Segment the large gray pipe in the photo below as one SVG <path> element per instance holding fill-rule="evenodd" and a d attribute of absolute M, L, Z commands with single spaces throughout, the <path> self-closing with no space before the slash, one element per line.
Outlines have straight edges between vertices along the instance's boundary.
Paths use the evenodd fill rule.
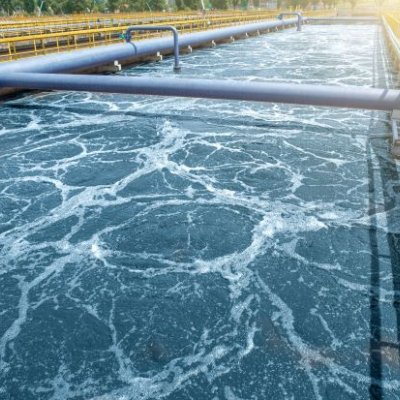
<path fill-rule="evenodd" d="M 92 68 L 112 63 L 116 60 L 121 62 L 139 57 L 153 55 L 159 52 L 172 52 L 174 43 L 172 36 L 140 41 L 133 43 L 123 43 L 73 51 L 73 52 L 58 53 L 35 57 L 4 63 L 0 63 L 0 74 L 11 72 L 38 72 L 49 73 L 74 72 Z M 266 21 L 250 24 L 240 25 L 194 33 L 181 35 L 179 39 L 181 48 L 189 46 L 195 47 L 208 42 L 226 40 L 231 37 L 238 36 L 259 31 L 293 25 L 297 22 L 296 18 L 286 20 Z"/>
<path fill-rule="evenodd" d="M 400 109 L 400 91 L 395 90 L 355 87 L 342 87 L 277 83 L 249 82 L 230 80 L 214 80 L 146 77 L 78 75 L 56 74 L 24 73 L 0 74 L 0 88 L 6 87 L 30 89 L 80 91 L 119 93 L 142 95 L 151 95 L 219 99 L 240 100 L 335 107 L 369 109 L 389 111 Z"/>

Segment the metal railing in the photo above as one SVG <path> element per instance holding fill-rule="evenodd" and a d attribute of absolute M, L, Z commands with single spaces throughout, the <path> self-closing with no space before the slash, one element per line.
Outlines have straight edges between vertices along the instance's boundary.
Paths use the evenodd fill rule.
<path fill-rule="evenodd" d="M 395 36 L 400 40 L 400 14 L 384 14 L 383 17 L 387 23 L 390 27 Z"/>
<path fill-rule="evenodd" d="M 81 48 L 122 42 L 125 31 L 133 23 L 121 23 L 126 16 L 118 14 L 119 21 L 112 20 L 118 25 L 107 26 L 107 21 L 111 21 L 107 15 L 108 20 L 98 18 L 100 22 L 94 22 L 95 16 L 85 22 L 92 25 L 83 29 L 79 26 L 62 26 L 54 32 L 32 31 L 26 35 L 18 35 L 10 37 L 0 37 L 0 62 L 8 61 L 56 52 L 68 51 Z M 161 13 L 163 17 L 158 23 L 165 23 L 176 26 L 180 34 L 248 23 L 254 21 L 273 19 L 276 17 L 276 11 L 263 11 L 261 12 L 221 12 L 203 15 L 197 13 L 194 19 L 192 13 L 175 13 L 171 14 Z M 145 39 L 162 35 L 160 31 L 143 32 L 137 36 L 136 40 Z M 143 19 L 138 22 L 133 21 L 135 25 L 150 26 L 153 22 Z M 319 16 L 322 12 L 307 12 L 306 16 Z M 324 10 L 324 16 L 333 12 Z M 82 19 L 72 19 L 66 21 L 82 21 Z M 41 19 L 37 22 L 43 24 L 45 20 Z M 46 19 L 47 23 L 54 20 Z M 178 18 L 171 21 L 171 17 Z M 139 14 L 143 16 L 151 14 Z M 65 22 L 66 20 L 58 19 Z"/>
<path fill-rule="evenodd" d="M 205 14 L 194 11 L 189 12 L 165 13 L 142 13 L 120 14 L 100 14 L 99 16 L 93 15 L 88 16 L 86 15 L 74 17 L 68 17 L 53 19 L 43 18 L 35 20 L 20 21 L 16 22 L 11 21 L 0 23 L 0 29 L 2 32 L 9 31 L 15 31 L 19 29 L 24 32 L 31 30 L 35 31 L 48 28 L 64 26 L 65 27 L 77 25 L 93 27 L 94 26 L 100 27 L 114 25 L 125 25 L 134 21 L 147 21 L 160 22 L 170 20 L 182 20 L 195 19 L 201 16 L 205 16 L 209 18 L 224 16 L 257 15 L 261 12 L 224 11 L 218 11 L 206 12 Z M 263 11 L 260 13 L 273 15 L 275 11 Z"/>
<path fill-rule="evenodd" d="M 91 47 L 119 42 L 123 41 L 123 35 L 127 29 L 131 24 L 114 27 L 109 27 L 86 30 L 88 29 L 74 31 L 39 34 L 0 39 L 0 61 L 9 61 L 25 57 L 47 54 L 53 52 L 72 50 L 84 47 Z M 186 20 L 168 21 L 168 25 L 174 25 L 181 34 L 195 31 L 212 29 L 220 27 L 246 23 L 259 20 L 273 19 L 274 16 L 269 12 L 265 14 L 259 14 L 228 16 L 218 16 Z M 153 37 L 160 36 L 163 32 L 156 31 L 154 32 L 145 32 L 138 35 L 137 39 L 147 39 Z"/>

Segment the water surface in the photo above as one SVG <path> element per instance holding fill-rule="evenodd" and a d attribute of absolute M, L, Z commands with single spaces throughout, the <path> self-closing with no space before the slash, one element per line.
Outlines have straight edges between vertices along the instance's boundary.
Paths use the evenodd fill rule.
<path fill-rule="evenodd" d="M 0 106 L 0 399 L 95 399 L 99 400 L 174 399 L 333 399 L 400 398 L 399 324 L 398 320 L 400 265 L 396 258 L 399 223 L 397 167 L 388 154 L 388 115 L 379 112 L 239 102 L 63 92 L 32 94 Z M 300 34 L 293 29 L 203 50 L 184 57 L 182 74 L 173 77 L 193 77 L 380 87 L 393 85 L 379 26 L 306 26 Z M 121 72 L 129 75 L 172 76 L 172 59 L 145 65 Z"/>

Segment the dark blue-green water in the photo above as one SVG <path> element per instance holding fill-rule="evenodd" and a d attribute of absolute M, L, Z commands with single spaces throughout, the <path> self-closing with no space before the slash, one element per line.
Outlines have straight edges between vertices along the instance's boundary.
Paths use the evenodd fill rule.
<path fill-rule="evenodd" d="M 390 157 L 388 114 L 377 112 L 241 102 L 93 94 L 61 93 L 32 94 L 0 105 L 0 400 L 84 400 L 204 399 L 221 400 L 310 399 L 400 399 L 399 315 L 400 263 L 397 257 L 400 229 L 398 165 Z M 203 50 L 183 57 L 182 77 L 196 77 L 385 87 L 394 85 L 379 26 L 306 26 L 301 33 L 289 30 Z M 126 75 L 172 76 L 172 60 L 122 71 Z"/>

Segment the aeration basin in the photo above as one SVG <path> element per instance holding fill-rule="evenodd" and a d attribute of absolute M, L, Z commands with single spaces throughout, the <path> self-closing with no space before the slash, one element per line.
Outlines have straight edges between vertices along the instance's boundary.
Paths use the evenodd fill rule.
<path fill-rule="evenodd" d="M 0 105 L 0 398 L 29 400 L 72 399 L 86 400 L 203 399 L 396 399 L 400 390 L 399 339 L 400 278 L 398 167 L 389 152 L 391 131 L 388 111 L 336 108 L 245 101 L 66 91 L 28 93 Z M 380 25 L 310 25 L 298 33 L 295 28 L 202 49 L 182 57 L 182 74 L 172 74 L 172 58 L 124 69 L 111 78 L 159 79 L 177 82 L 197 79 L 264 84 L 330 85 L 346 92 L 346 87 L 396 89 Z M 63 55 L 46 71 L 37 63 L 35 72 L 60 72 L 75 68 Z M 0 66 L 0 80 L 6 74 Z"/>

